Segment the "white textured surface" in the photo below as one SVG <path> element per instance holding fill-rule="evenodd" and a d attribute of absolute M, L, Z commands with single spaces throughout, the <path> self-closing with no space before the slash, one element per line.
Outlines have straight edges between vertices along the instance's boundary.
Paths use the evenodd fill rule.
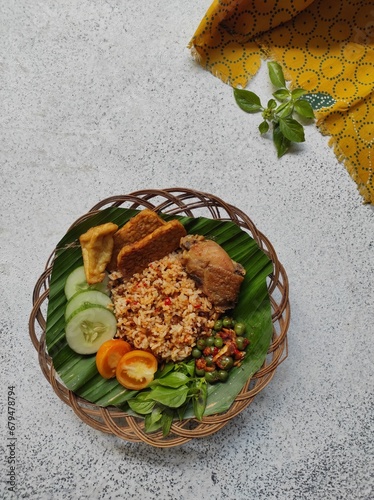
<path fill-rule="evenodd" d="M 257 135 L 258 116 L 245 115 L 236 106 L 229 88 L 196 65 L 185 47 L 209 5 L 209 0 L 134 2 L 114 0 L 50 1 L 2 0 L 0 8 L 0 64 L 1 265 L 1 427 L 0 497 L 42 499 L 254 499 L 373 499 L 373 412 L 374 210 L 362 204 L 355 185 L 313 125 L 307 128 L 307 142 L 279 161 L 269 140 Z M 103 198 L 144 188 L 163 188 L 177 185 L 213 193 L 244 210 L 273 244 L 288 274 L 291 287 L 292 322 L 289 331 L 289 357 L 278 369 L 272 382 L 248 408 L 216 435 L 172 449 L 154 449 L 142 444 L 130 444 L 87 427 L 58 399 L 42 374 L 28 332 L 32 290 L 50 254 L 71 223 Z M 17 421 L 16 466 L 17 496 L 7 492 L 7 387 L 15 384 Z M 266 72 L 262 70 L 250 85 L 268 97 Z"/>

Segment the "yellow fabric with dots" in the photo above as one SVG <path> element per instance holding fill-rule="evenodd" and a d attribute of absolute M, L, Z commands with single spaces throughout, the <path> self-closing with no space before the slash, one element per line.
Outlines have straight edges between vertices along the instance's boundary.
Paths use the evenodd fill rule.
<path fill-rule="evenodd" d="M 343 161 L 349 173 L 356 183 L 365 203 L 374 203 L 374 182 L 373 149 L 374 114 L 373 110 L 374 52 L 373 38 L 374 14 L 374 3 L 369 0 L 215 0 L 205 15 L 189 45 L 198 61 L 207 69 L 233 87 L 245 87 L 258 70 L 263 58 L 272 59 L 280 63 L 287 79 L 291 81 L 291 87 L 302 87 L 310 92 L 328 94 L 331 98 L 325 101 L 325 106 L 316 111 L 317 125 L 323 134 L 330 136 L 330 142 L 339 161 Z"/>

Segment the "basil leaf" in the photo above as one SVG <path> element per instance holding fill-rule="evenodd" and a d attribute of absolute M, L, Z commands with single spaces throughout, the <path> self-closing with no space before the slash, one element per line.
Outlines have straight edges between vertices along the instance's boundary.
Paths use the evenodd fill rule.
<path fill-rule="evenodd" d="M 183 385 L 183 386 L 176 388 L 177 389 L 168 387 L 158 386 L 151 390 L 148 394 L 147 398 L 165 405 L 172 408 L 176 408 L 182 405 L 187 399 L 188 389 L 187 385 Z"/>
<path fill-rule="evenodd" d="M 290 91 L 287 89 L 280 89 L 271 94 L 279 101 L 284 101 L 289 98 L 290 98 Z"/>
<path fill-rule="evenodd" d="M 189 382 L 190 378 L 182 372 L 176 372 L 178 371 L 170 373 L 169 374 L 164 377 L 163 377 L 156 379 L 150 383 L 148 387 L 154 387 L 158 385 L 167 386 L 167 387 L 176 388 L 181 387 L 179 386 L 184 385 Z"/>
<path fill-rule="evenodd" d="M 193 359 L 186 363 L 179 363 L 176 365 L 176 370 L 180 371 L 191 377 L 193 377 L 195 373 L 195 360 Z"/>
<path fill-rule="evenodd" d="M 205 381 L 203 382 L 205 383 L 199 382 L 199 386 L 200 385 L 198 394 L 192 399 L 193 408 L 194 412 L 195 415 L 198 420 L 202 420 L 204 412 L 206 407 L 207 399 L 207 385 Z"/>
<path fill-rule="evenodd" d="M 269 75 L 271 81 L 275 87 L 280 88 L 285 88 L 286 86 L 285 80 L 282 68 L 281 67 L 278 63 L 272 61 L 267 63 Z"/>
<path fill-rule="evenodd" d="M 261 111 L 263 108 L 261 104 L 260 98 L 253 92 L 242 89 L 234 89 L 234 96 L 237 103 L 240 108 L 244 111 L 250 113 L 255 113 Z"/>
<path fill-rule="evenodd" d="M 284 118 L 279 118 L 279 126 L 280 130 L 284 136 L 288 139 L 293 142 L 305 142 L 304 130 L 301 124 L 292 118 L 288 117 Z"/>
<path fill-rule="evenodd" d="M 145 425 L 145 432 L 150 433 L 156 431 L 161 428 L 162 424 L 162 409 L 158 406 L 156 406 L 152 412 L 151 414 L 147 414 L 144 419 Z"/>
<path fill-rule="evenodd" d="M 161 425 L 162 433 L 164 437 L 168 435 L 170 432 L 171 427 L 173 420 L 173 412 L 167 409 L 164 409 L 162 415 L 161 421 Z"/>
<path fill-rule="evenodd" d="M 258 127 L 261 134 L 262 134 L 266 133 L 269 129 L 269 125 L 267 121 L 263 121 L 259 126 L 260 127 Z"/>
<path fill-rule="evenodd" d="M 189 406 L 189 402 L 186 402 L 181 406 L 176 409 L 177 414 L 180 421 L 182 421 L 184 418 L 184 416 Z"/>
<path fill-rule="evenodd" d="M 262 116 L 262 121 L 258 127 L 260 134 L 268 133 L 271 124 L 273 128 L 273 139 L 277 152 L 278 158 L 284 155 L 288 150 L 292 142 L 304 142 L 305 138 L 303 125 L 293 118 L 294 112 L 301 117 L 309 119 L 314 117 L 313 108 L 318 100 L 314 94 L 308 94 L 306 90 L 301 88 L 296 88 L 291 91 L 287 87 L 285 78 L 282 67 L 276 61 L 270 61 L 267 63 L 269 76 L 271 82 L 276 88 L 272 95 L 275 98 L 268 100 L 266 108 L 262 107 L 260 99 L 255 93 L 242 89 L 234 89 L 234 96 L 239 107 L 243 110 L 249 113 L 261 112 Z M 192 389 L 190 392 L 190 399 L 194 398 Z"/>
<path fill-rule="evenodd" d="M 276 110 L 276 113 L 278 117 L 280 117 L 284 118 L 291 115 L 293 111 L 294 107 L 294 104 L 290 101 L 282 103 Z"/>
<path fill-rule="evenodd" d="M 288 150 L 290 146 L 291 141 L 284 136 L 280 129 L 279 124 L 276 124 L 273 129 L 273 141 L 276 147 L 277 153 L 278 158 L 279 158 L 285 154 Z"/>
<path fill-rule="evenodd" d="M 294 108 L 297 113 L 301 116 L 307 118 L 314 118 L 314 112 L 312 107 L 310 103 L 304 99 L 300 99 L 294 103 Z"/>
<path fill-rule="evenodd" d="M 301 88 L 297 88 L 297 89 L 292 90 L 291 95 L 293 100 L 299 99 L 299 98 L 307 93 L 307 91 Z"/>
<path fill-rule="evenodd" d="M 128 404 L 131 409 L 135 412 L 139 414 L 144 415 L 151 413 L 155 405 L 155 401 L 150 400 L 148 401 L 142 401 L 139 397 L 139 400 L 138 397 L 128 401 Z"/>
<path fill-rule="evenodd" d="M 163 377 L 164 377 L 169 373 L 175 369 L 175 364 L 171 362 L 166 364 L 165 365 L 160 371 L 160 369 L 156 372 L 155 376 L 155 380 L 156 379 Z"/>

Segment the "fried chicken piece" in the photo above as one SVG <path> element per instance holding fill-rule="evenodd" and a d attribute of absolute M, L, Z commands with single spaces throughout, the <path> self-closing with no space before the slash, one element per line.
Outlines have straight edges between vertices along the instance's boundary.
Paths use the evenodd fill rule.
<path fill-rule="evenodd" d="M 182 260 L 187 272 L 201 287 L 203 291 L 217 308 L 223 311 L 233 308 L 237 300 L 241 284 L 244 279 L 245 274 L 245 270 L 242 265 L 233 261 L 224 249 L 214 241 L 205 239 L 204 236 L 196 235 L 188 235 L 181 239 L 180 243 L 183 250 Z"/>
<path fill-rule="evenodd" d="M 149 263 L 162 258 L 174 251 L 179 247 L 181 238 L 186 235 L 186 231 L 183 225 L 177 220 L 172 220 L 158 228 L 151 233 L 140 240 L 132 244 L 124 246 L 118 254 L 117 262 L 117 266 L 124 279 L 128 279 L 136 273 L 140 272 L 146 268 Z"/>
<path fill-rule="evenodd" d="M 138 241 L 150 234 L 156 229 L 166 224 L 167 223 L 153 211 L 149 209 L 143 209 L 140 213 L 133 217 L 121 228 L 114 234 L 114 245 L 111 259 L 107 267 L 109 271 L 113 271 L 117 269 L 117 258 L 120 251 L 125 245 L 129 245 Z"/>
<path fill-rule="evenodd" d="M 82 251 L 86 280 L 88 284 L 94 284 L 103 281 L 105 274 L 105 270 L 111 258 L 114 244 L 113 239 L 113 235 L 118 229 L 117 225 L 110 222 L 104 224 L 92 227 L 85 233 L 81 235 L 79 239 L 82 249 Z"/>

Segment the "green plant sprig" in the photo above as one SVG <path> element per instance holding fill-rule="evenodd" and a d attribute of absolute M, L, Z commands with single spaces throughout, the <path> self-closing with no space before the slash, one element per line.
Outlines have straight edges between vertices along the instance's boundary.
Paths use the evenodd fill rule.
<path fill-rule="evenodd" d="M 272 125 L 272 136 L 277 152 L 278 158 L 284 155 L 289 149 L 293 142 L 305 142 L 304 126 L 292 116 L 295 113 L 303 118 L 310 119 L 314 119 L 314 114 L 313 109 L 309 102 L 303 98 L 308 92 L 300 87 L 293 90 L 287 89 L 285 78 L 281 66 L 275 62 L 267 62 L 270 81 L 276 89 L 272 96 L 275 97 L 268 101 L 266 108 L 262 106 L 259 96 L 253 92 L 242 89 L 234 89 L 234 97 L 239 107 L 244 111 L 248 113 L 256 113 L 261 112 L 263 120 L 260 124 L 258 128 L 261 134 L 267 133 Z"/>
<path fill-rule="evenodd" d="M 154 381 L 150 383 L 147 389 L 138 393 L 134 398 L 128 400 L 128 404 L 132 411 L 144 416 L 145 428 L 145 432 L 149 433 L 161 429 L 164 437 L 168 435 L 170 431 L 173 419 L 183 420 L 185 412 L 191 403 L 197 420 L 202 420 L 207 401 L 207 384 L 205 378 L 195 376 L 195 360 L 193 359 L 187 362 L 173 363 L 167 363 L 162 370 L 157 372 Z"/>

